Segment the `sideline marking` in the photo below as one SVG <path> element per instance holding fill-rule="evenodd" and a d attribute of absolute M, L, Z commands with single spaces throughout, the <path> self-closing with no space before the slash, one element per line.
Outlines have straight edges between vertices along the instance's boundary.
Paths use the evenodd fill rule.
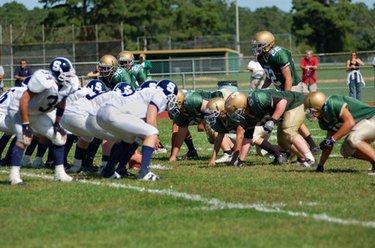
<path fill-rule="evenodd" d="M 314 220 L 326 222 L 343 225 L 354 225 L 366 227 L 375 228 L 375 221 L 361 221 L 353 219 L 344 219 L 336 217 L 330 216 L 324 213 L 318 214 L 312 214 L 304 212 L 298 212 L 294 211 L 284 210 L 277 206 L 273 207 L 269 207 L 262 203 L 256 204 L 249 204 L 225 202 L 216 198 L 205 198 L 200 195 L 196 194 L 191 194 L 172 190 L 148 189 L 143 187 L 133 186 L 128 185 L 119 183 L 105 183 L 96 180 L 92 181 L 84 180 L 80 179 L 73 182 L 84 183 L 99 186 L 118 188 L 133 190 L 140 192 L 144 192 L 148 193 L 174 197 L 192 201 L 204 203 L 208 205 L 207 208 L 226 209 L 251 209 L 255 210 L 259 212 L 268 213 L 274 213 L 285 214 L 294 217 L 298 217 L 313 218 Z M 53 180 L 53 176 L 45 175 L 41 174 L 27 173 L 21 173 L 23 176 Z M 4 170 L 0 170 L 0 173 L 4 174 L 9 172 Z"/>

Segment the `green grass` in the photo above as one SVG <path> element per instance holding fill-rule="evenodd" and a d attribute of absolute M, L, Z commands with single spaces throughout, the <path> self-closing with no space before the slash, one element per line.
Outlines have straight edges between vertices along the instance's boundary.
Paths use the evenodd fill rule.
<path fill-rule="evenodd" d="M 270 160 L 252 154 L 246 158 L 246 167 L 238 168 L 225 166 L 211 167 L 206 166 L 213 146 L 206 141 L 205 133 L 197 133 L 195 127 L 190 127 L 201 160 L 181 161 L 174 164 L 168 162 L 168 155 L 156 155 L 152 162 L 170 168 L 170 170 L 152 170 L 165 178 L 157 182 L 143 182 L 129 179 L 113 180 L 106 180 L 96 177 L 88 177 L 86 182 L 60 183 L 34 175 L 52 176 L 52 172 L 48 170 L 21 169 L 26 173 L 23 177 L 29 186 L 24 187 L 12 187 L 6 184 L 8 168 L 0 168 L 0 247 L 184 247 L 374 247 L 375 215 L 374 209 L 375 197 L 375 178 L 367 175 L 368 163 L 354 159 L 330 158 L 326 165 L 326 173 L 316 174 L 313 169 L 305 169 L 295 164 L 280 166 L 269 166 Z M 168 119 L 159 120 L 161 139 L 165 144 L 169 144 L 171 123 Z M 325 133 L 317 129 L 317 123 L 307 122 L 316 141 L 320 142 Z M 339 143 L 335 148 L 333 154 L 339 154 Z M 99 164 L 99 153 L 95 162 Z"/>

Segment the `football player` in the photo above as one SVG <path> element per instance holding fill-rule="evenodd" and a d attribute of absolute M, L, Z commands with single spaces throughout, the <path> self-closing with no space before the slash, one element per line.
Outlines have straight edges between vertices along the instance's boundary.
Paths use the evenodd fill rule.
<path fill-rule="evenodd" d="M 0 131 L 4 132 L 4 133 L 0 140 L 0 155 L 2 153 L 14 133 L 15 135 L 15 130 L 13 130 L 13 125 L 11 122 L 11 120 L 7 114 L 8 112 L 8 106 L 14 102 L 18 102 L 24 92 L 27 88 L 25 86 L 11 88 L 4 92 L 0 97 Z M 11 151 L 17 139 L 13 139 L 8 149 L 7 155 L 5 157 L 3 165 L 10 165 L 10 161 L 5 161 L 11 159 Z M 29 80 L 28 77 L 25 82 Z"/>
<path fill-rule="evenodd" d="M 98 65 L 99 67 L 99 75 L 100 73 L 99 79 L 104 82 L 106 86 L 110 89 L 114 89 L 115 85 L 121 82 L 131 82 L 131 78 L 128 72 L 124 69 L 118 66 L 118 62 L 116 58 L 114 56 L 106 54 L 100 58 Z M 138 86 L 134 85 L 134 89 L 138 88 Z"/>
<path fill-rule="evenodd" d="M 258 117 L 253 114 L 249 111 L 250 107 L 249 106 L 248 96 L 241 92 L 233 92 L 227 99 L 225 103 L 225 110 L 230 119 L 238 123 L 243 127 L 245 131 L 243 137 L 241 150 L 237 161 L 234 161 L 233 165 L 240 166 L 244 163 L 243 162 L 247 155 L 251 145 L 256 145 L 257 151 L 260 156 L 266 156 L 260 151 L 265 150 L 275 158 L 272 164 L 284 164 L 288 162 L 288 160 L 283 150 L 278 146 L 272 144 L 268 141 L 271 134 L 263 129 L 262 125 L 267 117 L 263 118 Z M 237 142 L 240 142 L 239 137 Z"/>
<path fill-rule="evenodd" d="M 307 94 L 308 92 L 300 78 L 295 66 L 291 53 L 286 49 L 275 44 L 275 37 L 270 31 L 263 31 L 256 33 L 255 38 L 252 42 L 253 52 L 266 73 L 266 78 L 262 88 L 268 88 L 272 82 L 276 89 L 283 91 L 293 91 L 305 93 Z M 319 154 L 320 150 L 311 136 L 310 132 L 307 127 L 303 124 L 300 129 L 301 134 L 309 145 L 311 150 L 315 154 Z"/>
<path fill-rule="evenodd" d="M 298 130 L 303 123 L 305 118 L 304 103 L 305 98 L 304 94 L 296 92 L 280 91 L 270 89 L 268 90 L 257 90 L 250 92 L 248 99 L 246 100 L 242 97 L 243 107 L 238 108 L 238 107 L 230 103 L 235 96 L 235 93 L 229 96 L 226 103 L 226 109 L 230 118 L 244 124 L 246 120 L 246 116 L 254 116 L 257 121 L 256 127 L 261 124 L 265 133 L 271 133 L 275 125 L 278 124 L 277 139 L 279 146 L 285 151 L 290 152 L 290 151 L 297 155 L 301 164 L 306 167 L 308 167 L 315 164 L 315 160 L 307 145 L 306 141 L 303 138 L 298 132 Z M 268 151 L 263 144 L 257 143 L 262 148 Z"/>
<path fill-rule="evenodd" d="M 342 138 L 344 138 L 340 152 L 345 158 L 352 157 L 370 162 L 372 166 L 368 173 L 370 175 L 375 175 L 375 151 L 371 145 L 375 140 L 375 107 L 372 107 L 358 100 L 351 97 L 334 95 L 327 97 L 323 92 L 314 92 L 308 94 L 305 101 L 305 107 L 311 116 L 318 118 L 320 128 L 327 131 L 327 136 L 320 144 L 322 152 L 317 169 L 318 172 L 323 172 L 325 164 L 332 150 L 335 143 Z"/>
<path fill-rule="evenodd" d="M 169 110 L 169 114 L 171 115 L 173 119 L 174 127 L 172 131 L 172 149 L 169 161 L 173 162 L 177 160 L 177 156 L 180 149 L 184 140 L 187 136 L 189 131 L 188 128 L 191 125 L 198 125 L 198 131 L 205 131 L 205 122 L 204 117 L 206 106 L 209 100 L 216 97 L 224 97 L 223 91 L 216 91 L 212 92 L 200 90 L 198 91 L 190 92 L 185 95 L 181 105 L 177 106 Z M 224 152 L 231 154 L 232 152 L 230 147 L 225 147 Z M 190 154 L 191 158 L 197 157 L 197 154 L 195 150 L 195 154 Z M 189 153 L 187 154 L 189 157 Z"/>
<path fill-rule="evenodd" d="M 66 109 L 63 117 L 61 121 L 62 126 L 74 134 L 79 137 L 76 148 L 73 165 L 70 169 L 71 172 L 79 172 L 82 168 L 84 158 L 85 159 L 87 150 L 90 143 L 95 137 L 101 140 L 116 142 L 120 140 L 119 139 L 107 132 L 98 125 L 96 121 L 96 116 L 98 109 L 111 99 L 117 96 L 121 96 L 121 93 L 114 91 L 107 92 L 105 84 L 100 80 L 91 80 L 85 87 L 90 89 L 90 92 L 78 100 L 66 106 Z M 103 147 L 103 157 L 108 157 L 112 145 L 108 142 L 104 142 Z M 128 84 L 127 85 L 131 94 L 133 93 L 132 87 Z M 105 166 L 106 160 L 104 160 L 102 166 Z"/>
<path fill-rule="evenodd" d="M 73 178 L 66 174 L 64 167 L 64 145 L 66 141 L 66 131 L 60 126 L 60 122 L 65 106 L 65 98 L 79 88 L 79 80 L 75 73 L 72 63 L 66 58 L 62 57 L 57 57 L 50 62 L 50 70 L 37 70 L 31 77 L 27 86 L 27 90 L 22 95 L 19 102 L 19 107 L 14 106 L 8 109 L 8 114 L 12 117 L 17 136 L 17 141 L 12 152 L 12 159 L 9 180 L 12 185 L 25 185 L 20 176 L 20 165 L 24 149 L 31 141 L 34 134 L 39 136 L 39 142 L 45 143 L 52 142 L 51 148 L 54 156 L 55 168 L 54 180 L 67 182 L 72 181 Z"/>
<path fill-rule="evenodd" d="M 214 147 L 211 158 L 208 165 L 212 166 L 218 163 L 232 161 L 230 160 L 236 161 L 240 150 L 243 137 L 244 133 L 244 129 L 239 125 L 228 117 L 225 110 L 225 102 L 224 98 L 217 97 L 210 100 L 207 104 L 205 114 L 205 119 L 207 124 L 211 127 L 214 132 Z M 225 153 L 223 154 L 228 156 L 223 158 L 216 160 L 217 154 L 224 141 L 225 142 L 229 143 L 229 138 L 226 134 L 235 132 L 236 134 L 235 144 L 233 150 L 233 156 L 230 156 Z M 230 146 L 233 144 L 228 144 L 225 146 Z"/>
<path fill-rule="evenodd" d="M 117 57 L 118 61 L 120 67 L 126 70 L 129 74 L 131 78 L 131 80 L 125 82 L 129 82 L 132 85 L 133 89 L 137 89 L 141 84 L 147 80 L 147 75 L 144 67 L 140 64 L 135 64 L 134 61 L 134 56 L 132 52 L 128 51 L 123 51 L 119 53 Z"/>
<path fill-rule="evenodd" d="M 115 144 L 112 149 L 110 159 L 107 165 L 102 171 L 102 176 L 106 178 L 121 178 L 121 171 L 116 171 L 115 165 L 120 162 L 126 165 L 139 145 L 142 144 L 142 160 L 141 167 L 138 174 L 139 179 L 153 181 L 161 178 L 150 171 L 150 163 L 153 152 L 158 143 L 158 132 L 156 120 L 157 114 L 166 110 L 175 101 L 178 90 L 177 85 L 173 82 L 169 80 L 162 80 L 158 83 L 156 88 L 147 88 L 137 91 L 132 95 L 127 97 L 117 97 L 107 102 L 108 103 L 99 109 L 97 116 L 97 122 L 101 127 L 115 136 L 121 138 L 122 142 Z"/>

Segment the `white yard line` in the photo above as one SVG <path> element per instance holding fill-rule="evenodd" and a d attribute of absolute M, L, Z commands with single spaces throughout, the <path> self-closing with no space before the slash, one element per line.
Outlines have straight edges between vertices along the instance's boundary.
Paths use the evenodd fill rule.
<path fill-rule="evenodd" d="M 74 182 L 89 184 L 98 186 L 118 188 L 160 195 L 173 197 L 203 203 L 208 205 L 203 209 L 251 209 L 265 213 L 275 213 L 284 214 L 295 217 L 312 218 L 318 221 L 333 223 L 341 225 L 352 225 L 375 228 L 375 221 L 361 221 L 353 219 L 344 219 L 331 216 L 324 213 L 318 214 L 314 214 L 303 212 L 292 211 L 281 209 L 285 204 L 284 203 L 270 204 L 259 203 L 257 204 L 232 203 L 223 201 L 216 198 L 206 198 L 201 196 L 201 195 L 175 191 L 171 189 L 156 189 L 127 185 L 123 183 L 106 182 L 105 180 L 77 180 Z M 23 176 L 37 178 L 41 178 L 51 180 L 53 180 L 53 176 L 41 174 L 27 173 L 22 173 Z M 300 200 L 299 205 L 315 206 L 318 203 L 305 203 Z M 0 173 L 6 174 L 10 172 L 5 170 L 0 170 Z"/>

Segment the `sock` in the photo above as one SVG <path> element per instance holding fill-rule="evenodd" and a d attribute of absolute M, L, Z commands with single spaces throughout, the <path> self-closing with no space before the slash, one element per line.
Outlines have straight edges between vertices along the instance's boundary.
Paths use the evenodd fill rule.
<path fill-rule="evenodd" d="M 51 153 L 53 157 L 53 160 L 55 164 L 55 166 L 62 165 L 63 165 L 64 161 L 64 145 L 60 146 L 53 144 L 51 144 L 50 149 Z"/>
<path fill-rule="evenodd" d="M 16 181 L 21 179 L 20 176 L 20 166 L 11 166 L 9 177 L 10 181 L 14 181 L 12 180 Z"/>
<path fill-rule="evenodd" d="M 122 155 L 120 158 L 118 169 L 118 173 L 120 171 L 122 172 L 127 171 L 126 168 L 126 163 L 127 165 L 129 161 L 132 156 L 137 149 L 139 145 L 135 142 L 131 144 L 123 142 L 122 147 Z"/>
<path fill-rule="evenodd" d="M 70 151 L 72 146 L 74 142 L 77 137 L 76 136 L 72 134 L 68 134 L 67 137 L 66 144 L 65 142 L 64 157 L 64 164 L 67 164 L 67 159 L 69 152 Z"/>
<path fill-rule="evenodd" d="M 36 156 L 39 157 L 43 157 L 49 145 L 45 144 L 43 144 L 39 143 L 38 146 L 37 152 Z"/>
<path fill-rule="evenodd" d="M 110 156 L 106 155 L 102 155 L 102 161 L 101 159 L 102 163 L 102 166 L 104 166 L 108 163 L 109 159 Z"/>
<path fill-rule="evenodd" d="M 188 153 L 191 154 L 195 154 L 196 152 L 196 150 L 194 146 L 192 136 L 189 136 L 185 138 L 184 141 L 187 146 L 188 150 Z"/>
<path fill-rule="evenodd" d="M 26 149 L 25 151 L 25 155 L 27 155 L 31 156 L 33 153 L 38 144 L 38 141 L 36 139 L 32 139 L 32 140 L 30 144 Z"/>
<path fill-rule="evenodd" d="M 16 135 L 12 140 L 8 148 L 8 150 L 6 154 L 5 159 L 11 159 L 13 151 L 13 149 L 17 140 L 17 139 Z"/>
<path fill-rule="evenodd" d="M 3 135 L 0 139 L 0 153 L 1 155 L 4 150 L 11 137 L 11 135 L 3 134 Z"/>
<path fill-rule="evenodd" d="M 159 141 L 160 149 L 162 149 L 166 147 L 160 142 Z"/>
<path fill-rule="evenodd" d="M 311 136 L 310 134 L 309 136 L 308 136 L 304 138 L 305 140 L 308 144 L 310 148 L 314 148 L 317 147 L 317 146 L 312 137 Z"/>
<path fill-rule="evenodd" d="M 263 141 L 260 146 L 261 148 L 265 150 L 269 153 L 273 155 L 275 158 L 279 157 L 281 153 L 280 152 L 277 146 L 276 146 L 272 144 L 266 140 L 263 140 Z"/>
<path fill-rule="evenodd" d="M 140 170 L 141 174 L 147 174 L 150 170 L 150 164 L 152 157 L 152 156 L 154 149 L 153 147 L 147 146 L 143 145 L 145 146 L 142 146 L 142 161 Z"/>
<path fill-rule="evenodd" d="M 98 149 L 102 142 L 103 141 L 97 138 L 94 138 L 92 142 L 89 145 L 88 150 L 87 148 L 86 162 L 86 166 L 92 166 L 93 164 L 94 159 Z"/>
<path fill-rule="evenodd" d="M 62 164 L 58 164 L 60 165 L 56 165 L 55 168 L 55 175 L 60 174 L 66 174 L 64 167 Z"/>
<path fill-rule="evenodd" d="M 223 152 L 230 155 L 232 154 L 232 151 L 230 150 L 226 151 Z"/>
<path fill-rule="evenodd" d="M 74 158 L 74 166 L 82 166 L 84 158 L 86 157 L 87 149 L 83 149 L 78 146 L 76 146 L 76 148 Z"/>
<path fill-rule="evenodd" d="M 122 143 L 124 142 L 119 142 L 121 143 L 114 144 L 112 147 L 109 158 L 108 162 L 103 170 L 103 173 L 107 176 L 112 176 L 109 174 L 111 174 L 115 171 L 115 167 L 118 162 L 119 162 L 121 157 L 121 153 L 124 151 L 120 148 L 122 148 Z"/>
<path fill-rule="evenodd" d="M 24 150 L 24 149 L 19 147 L 16 145 L 15 145 L 12 150 L 12 153 L 11 158 L 12 156 L 11 162 L 11 166 L 16 166 L 20 167 L 23 154 Z"/>

